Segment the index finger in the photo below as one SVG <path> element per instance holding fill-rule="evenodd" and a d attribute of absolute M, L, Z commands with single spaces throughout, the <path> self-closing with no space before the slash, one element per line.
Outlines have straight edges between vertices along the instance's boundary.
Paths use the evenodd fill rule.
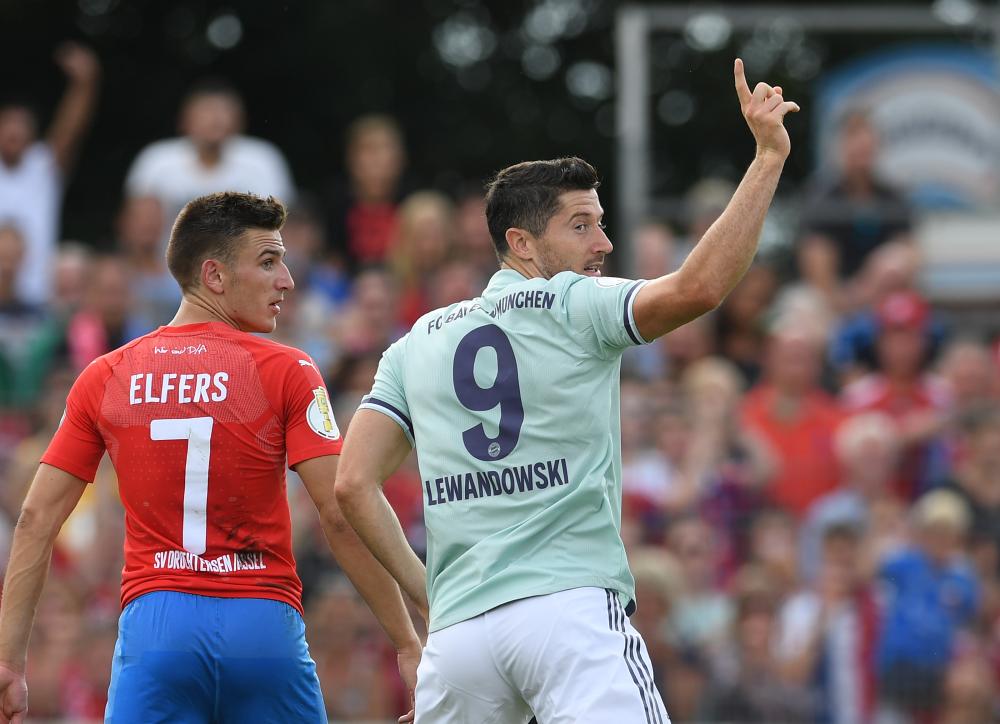
<path fill-rule="evenodd" d="M 752 95 L 745 77 L 743 62 L 740 58 L 736 58 L 734 64 L 734 73 L 736 90 L 741 106 L 744 107 L 750 103 Z"/>

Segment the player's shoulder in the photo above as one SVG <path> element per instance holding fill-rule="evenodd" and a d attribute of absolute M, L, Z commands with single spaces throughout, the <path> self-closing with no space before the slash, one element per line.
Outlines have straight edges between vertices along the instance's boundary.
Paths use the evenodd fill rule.
<path fill-rule="evenodd" d="M 296 347 L 279 342 L 272 339 L 234 330 L 233 335 L 233 340 L 249 352 L 259 364 L 271 366 L 298 367 L 311 367 L 318 370 L 315 363 L 309 355 Z"/>
<path fill-rule="evenodd" d="M 145 352 L 148 343 L 158 337 L 161 328 L 159 328 L 140 336 L 109 352 L 95 359 L 91 364 L 102 365 L 110 369 L 112 369 L 127 359 L 131 355 Z"/>
<path fill-rule="evenodd" d="M 490 280 L 479 300 L 492 309 L 497 307 L 502 310 L 504 304 L 523 299 L 523 295 L 539 292 L 545 295 L 556 295 L 545 299 L 551 300 L 567 290 L 580 279 L 589 278 L 569 271 L 559 273 L 549 278 L 539 277 L 525 277 L 518 272 L 510 269 L 501 269 Z M 546 308 L 552 308 L 552 303 L 545 303 Z"/>
<path fill-rule="evenodd" d="M 643 281 L 617 277 L 601 276 L 594 277 L 571 271 L 564 271 L 553 276 L 549 281 L 549 285 L 555 288 L 571 290 L 609 289 L 637 283 Z"/>
<path fill-rule="evenodd" d="M 646 281 L 616 277 L 594 277 L 570 271 L 566 271 L 553 276 L 546 289 L 556 292 L 557 303 L 565 309 L 582 306 L 589 307 L 596 304 L 603 307 L 609 304 L 616 311 L 623 302 L 626 303 Z"/>
<path fill-rule="evenodd" d="M 482 295 L 455 302 L 429 311 L 420 316 L 408 330 L 388 347 L 383 356 L 390 356 L 403 353 L 414 345 L 420 346 L 423 340 L 435 346 L 440 338 L 449 338 L 452 333 L 459 332 L 466 333 L 468 324 L 478 318 L 483 323 L 493 316 L 491 303 L 484 298 L 486 291 Z"/>
<path fill-rule="evenodd" d="M 81 372 L 78 378 L 78 383 L 89 384 L 100 384 L 113 374 L 116 368 L 127 361 L 131 354 L 142 348 L 143 343 L 155 335 L 155 331 L 136 338 L 119 347 L 93 359 Z"/>
<path fill-rule="evenodd" d="M 473 312 L 483 308 L 484 300 L 481 296 L 459 301 L 432 310 L 419 317 L 404 337 L 420 330 L 426 330 L 429 326 L 433 327 L 437 320 L 446 320 L 450 322 L 457 318 L 461 318 Z"/>

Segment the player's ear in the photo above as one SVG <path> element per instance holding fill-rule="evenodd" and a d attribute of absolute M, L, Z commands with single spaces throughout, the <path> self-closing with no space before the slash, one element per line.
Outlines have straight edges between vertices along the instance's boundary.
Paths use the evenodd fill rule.
<path fill-rule="evenodd" d="M 218 260 L 212 259 L 207 259 L 202 262 L 200 273 L 201 284 L 207 289 L 215 293 L 219 294 L 223 293 L 224 289 L 223 281 L 225 272 L 223 265 Z"/>
<path fill-rule="evenodd" d="M 529 231 L 514 227 L 506 229 L 505 238 L 511 253 L 517 258 L 527 260 L 533 258 L 534 254 L 534 238 Z"/>

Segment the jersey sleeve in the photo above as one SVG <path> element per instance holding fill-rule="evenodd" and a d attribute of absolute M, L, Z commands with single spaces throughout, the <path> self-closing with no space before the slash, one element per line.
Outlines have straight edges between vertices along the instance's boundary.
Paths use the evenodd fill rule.
<path fill-rule="evenodd" d="M 590 277 L 568 274 L 567 285 L 564 298 L 570 325 L 577 333 L 576 338 L 585 347 L 598 356 L 608 358 L 621 354 L 626 348 L 647 343 L 638 330 L 634 320 L 633 307 L 636 294 L 647 281 L 605 277 Z"/>
<path fill-rule="evenodd" d="M 414 445 L 414 431 L 405 394 L 403 379 L 404 348 L 408 335 L 393 344 L 383 353 L 370 394 L 364 397 L 358 409 L 371 409 L 383 413 L 395 421 L 402 429 L 411 445 Z"/>
<path fill-rule="evenodd" d="M 327 455 L 336 455 L 340 453 L 343 441 L 335 419 L 330 398 L 322 378 L 313 360 L 302 352 L 297 360 L 285 356 L 286 368 L 281 389 L 284 401 L 285 429 L 287 463 L 290 468 L 304 460 Z"/>
<path fill-rule="evenodd" d="M 64 415 L 54 436 L 40 461 L 58 468 L 88 482 L 93 483 L 98 466 L 106 448 L 105 442 L 99 430 L 98 419 L 105 383 L 111 372 L 104 360 L 98 359 L 85 368 L 72 387 L 67 399 Z"/>

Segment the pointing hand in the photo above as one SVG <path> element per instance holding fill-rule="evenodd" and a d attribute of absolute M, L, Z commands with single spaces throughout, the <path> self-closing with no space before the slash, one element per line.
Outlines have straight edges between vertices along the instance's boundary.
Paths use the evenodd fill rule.
<path fill-rule="evenodd" d="M 783 161 L 790 153 L 790 140 L 783 123 L 786 113 L 800 111 L 797 103 L 784 100 L 780 86 L 771 86 L 763 82 L 758 82 L 752 93 L 746 81 L 742 59 L 736 58 L 734 65 L 735 84 L 742 112 L 756 140 L 758 153 L 776 153 Z"/>

